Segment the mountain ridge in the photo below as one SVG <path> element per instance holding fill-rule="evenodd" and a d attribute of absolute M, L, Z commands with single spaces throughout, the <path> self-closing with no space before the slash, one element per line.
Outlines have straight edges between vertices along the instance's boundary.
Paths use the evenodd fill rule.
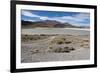
<path fill-rule="evenodd" d="M 50 20 L 38 21 L 34 22 L 21 20 L 22 28 L 36 28 L 40 27 L 43 28 L 81 28 L 83 27 L 73 25 L 68 23 L 62 23 L 54 20 Z M 86 28 L 85 26 L 84 28 Z"/>

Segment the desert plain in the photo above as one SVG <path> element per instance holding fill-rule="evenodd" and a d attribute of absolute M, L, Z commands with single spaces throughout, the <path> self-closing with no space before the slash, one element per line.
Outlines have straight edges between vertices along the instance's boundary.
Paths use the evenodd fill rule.
<path fill-rule="evenodd" d="M 60 61 L 66 61 L 83 60 L 89 60 L 90 58 L 90 30 L 88 29 L 82 29 L 78 28 L 76 29 L 72 28 L 56 29 L 50 29 L 52 28 L 46 29 L 37 28 L 35 29 L 22 29 L 21 38 L 21 61 L 22 63 L 26 63 L 43 62 Z"/>

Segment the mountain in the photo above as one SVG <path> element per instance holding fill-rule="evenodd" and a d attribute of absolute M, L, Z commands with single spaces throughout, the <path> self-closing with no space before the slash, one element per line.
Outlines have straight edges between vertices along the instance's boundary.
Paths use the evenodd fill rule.
<path fill-rule="evenodd" d="M 80 28 L 80 27 L 72 25 L 68 23 L 62 23 L 57 21 L 51 20 L 37 21 L 36 22 L 24 21 L 22 19 L 21 24 L 22 22 L 22 28 L 35 28 L 39 27 L 46 28 L 44 27 L 49 28 Z"/>

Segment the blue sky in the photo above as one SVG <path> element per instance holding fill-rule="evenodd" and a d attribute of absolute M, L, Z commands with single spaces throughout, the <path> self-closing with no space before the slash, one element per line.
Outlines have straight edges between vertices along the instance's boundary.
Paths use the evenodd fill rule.
<path fill-rule="evenodd" d="M 33 22 L 38 21 L 49 20 L 53 20 L 58 21 L 62 23 L 69 23 L 73 25 L 84 26 L 89 26 L 90 24 L 90 13 L 80 12 L 65 12 L 51 11 L 46 11 L 32 10 L 21 10 L 21 20 L 28 21 L 32 21 Z"/>

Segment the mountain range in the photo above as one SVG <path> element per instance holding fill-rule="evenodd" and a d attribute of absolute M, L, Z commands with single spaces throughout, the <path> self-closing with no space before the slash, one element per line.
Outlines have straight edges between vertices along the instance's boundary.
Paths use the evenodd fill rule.
<path fill-rule="evenodd" d="M 57 21 L 51 20 L 37 21 L 36 22 L 26 21 L 21 20 L 22 28 L 40 28 L 38 27 L 43 28 L 88 28 L 90 27 L 82 26 L 77 26 L 67 23 L 62 23 Z"/>

